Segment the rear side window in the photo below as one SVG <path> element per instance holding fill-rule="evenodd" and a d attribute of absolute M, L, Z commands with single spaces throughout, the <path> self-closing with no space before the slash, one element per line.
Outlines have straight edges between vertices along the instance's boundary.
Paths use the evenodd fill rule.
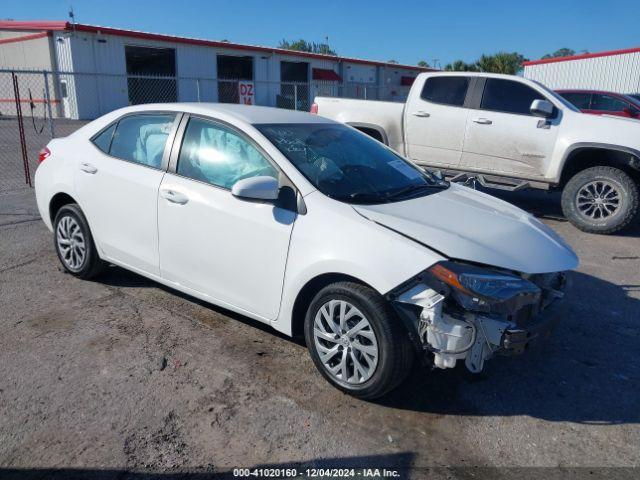
<path fill-rule="evenodd" d="M 608 95 L 598 94 L 594 94 L 592 102 L 591 110 L 610 111 L 619 112 L 629 107 L 628 103 L 618 98 Z"/>
<path fill-rule="evenodd" d="M 460 76 L 441 76 L 439 77 L 429 77 L 426 81 L 421 94 L 422 99 L 430 102 L 448 105 L 463 106 L 469 85 L 469 78 Z"/>
<path fill-rule="evenodd" d="M 174 114 L 149 114 L 147 115 L 133 115 L 122 118 L 118 123 L 111 144 L 109 154 L 118 158 L 156 168 L 160 168 L 167 139 L 172 127 L 175 118 Z"/>
<path fill-rule="evenodd" d="M 559 94 L 579 109 L 585 110 L 590 108 L 591 98 L 591 94 L 587 93 L 582 93 L 564 92 Z"/>
<path fill-rule="evenodd" d="M 530 108 L 533 101 L 537 99 L 545 100 L 544 96 L 535 90 L 524 84 L 519 82 L 507 80 L 491 78 L 487 78 L 486 81 L 481 103 L 481 109 L 517 114 L 531 115 Z"/>
<path fill-rule="evenodd" d="M 112 139 L 116 126 L 116 124 L 113 124 L 101 133 L 92 139 L 92 142 L 102 151 L 108 155 L 109 151 Z"/>

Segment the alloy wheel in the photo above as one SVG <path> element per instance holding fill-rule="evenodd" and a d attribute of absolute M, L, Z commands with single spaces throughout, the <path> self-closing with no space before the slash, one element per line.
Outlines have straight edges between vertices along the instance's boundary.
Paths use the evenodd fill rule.
<path fill-rule="evenodd" d="M 322 364 L 327 372 L 338 381 L 348 384 L 362 384 L 372 377 L 378 364 L 379 352 L 377 340 L 371 324 L 362 312 L 352 304 L 344 300 L 330 300 L 321 306 L 315 315 L 313 335 L 314 343 Z"/>
<path fill-rule="evenodd" d="M 76 271 L 81 269 L 84 263 L 86 256 L 86 244 L 84 235 L 77 221 L 71 215 L 66 215 L 59 220 L 56 230 L 56 243 L 62 259 L 66 266 L 72 271 Z"/>
<path fill-rule="evenodd" d="M 607 181 L 598 180 L 587 183 L 579 189 L 576 198 L 577 208 L 580 214 L 588 218 L 597 220 L 604 219 L 616 214 L 620 206 L 621 197 L 615 185 Z"/>

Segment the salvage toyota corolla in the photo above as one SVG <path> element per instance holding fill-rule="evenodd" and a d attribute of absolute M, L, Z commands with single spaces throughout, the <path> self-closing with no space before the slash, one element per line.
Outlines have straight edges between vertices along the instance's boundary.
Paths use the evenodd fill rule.
<path fill-rule="evenodd" d="M 260 107 L 213 104 L 159 104 L 122 108 L 93 121 L 66 138 L 54 139 L 41 153 L 35 182 L 39 212 L 53 234 L 56 253 L 67 272 L 87 280 L 112 263 L 198 298 L 264 322 L 284 334 L 304 336 L 313 361 L 324 377 L 338 388 L 358 397 L 373 398 L 384 394 L 404 380 L 416 356 L 439 368 L 452 368 L 460 359 L 471 372 L 479 372 L 488 358 L 496 354 L 521 353 L 531 341 L 548 333 L 565 284 L 565 271 L 575 268 L 579 260 L 568 245 L 554 232 L 527 213 L 493 197 L 446 181 L 417 167 L 378 142 L 348 126 L 310 114 Z"/>

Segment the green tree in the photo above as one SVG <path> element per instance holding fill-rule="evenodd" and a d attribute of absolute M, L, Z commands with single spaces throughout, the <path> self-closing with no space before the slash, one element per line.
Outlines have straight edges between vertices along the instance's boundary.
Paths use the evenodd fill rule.
<path fill-rule="evenodd" d="M 328 44 L 324 43 L 307 42 L 306 40 L 302 39 L 294 41 L 283 40 L 279 43 L 278 47 L 283 49 L 300 51 L 305 52 L 323 54 L 336 56 L 337 54 Z"/>
<path fill-rule="evenodd" d="M 509 53 L 507 52 L 499 52 L 492 55 L 483 54 L 475 63 L 467 63 L 462 60 L 457 60 L 446 65 L 444 71 L 475 71 L 491 73 L 516 74 L 522 69 L 522 63 L 526 60 L 523 55 L 516 52 Z"/>
<path fill-rule="evenodd" d="M 493 73 L 498 73 L 515 75 L 517 73 L 522 69 L 522 63 L 526 60 L 523 55 L 516 52 L 499 52 L 493 55 L 482 55 L 476 63 L 476 66 L 479 71 Z"/>
<path fill-rule="evenodd" d="M 477 68 L 475 64 L 469 64 L 461 60 L 457 60 L 453 62 L 448 64 L 444 68 L 445 71 L 477 71 Z"/>
<path fill-rule="evenodd" d="M 560 48 L 553 53 L 551 54 L 546 54 L 541 58 L 544 59 L 562 57 L 572 56 L 576 54 L 576 53 L 573 49 L 567 48 Z"/>
<path fill-rule="evenodd" d="M 394 59 L 391 59 L 387 61 L 387 63 L 394 64 L 398 64 L 399 62 Z"/>
<path fill-rule="evenodd" d="M 430 66 L 428 62 L 424 60 L 421 60 L 417 62 L 417 66 L 424 68 L 430 68 Z"/>

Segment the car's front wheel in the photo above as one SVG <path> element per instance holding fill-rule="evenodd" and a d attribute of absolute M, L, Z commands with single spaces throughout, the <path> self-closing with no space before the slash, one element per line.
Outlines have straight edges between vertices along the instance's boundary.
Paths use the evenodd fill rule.
<path fill-rule="evenodd" d="M 606 166 L 597 166 L 583 170 L 572 177 L 565 186 L 562 192 L 562 209 L 567 219 L 575 226 L 584 232 L 607 234 L 614 233 L 625 228 L 637 218 L 639 210 L 639 187 L 632 177 L 620 169 Z"/>
<path fill-rule="evenodd" d="M 54 245 L 59 259 L 66 271 L 82 279 L 90 279 L 102 272 L 106 265 L 99 257 L 87 221 L 80 207 L 76 204 L 67 204 L 60 208 L 54 219 Z"/>
<path fill-rule="evenodd" d="M 338 282 L 325 287 L 314 298 L 309 306 L 305 319 L 305 339 L 312 358 L 317 368 L 328 381 L 341 390 L 357 397 L 370 399 L 382 396 L 400 384 L 410 371 L 413 359 L 413 351 L 405 330 L 385 299 L 377 292 L 366 286 L 350 282 Z"/>

